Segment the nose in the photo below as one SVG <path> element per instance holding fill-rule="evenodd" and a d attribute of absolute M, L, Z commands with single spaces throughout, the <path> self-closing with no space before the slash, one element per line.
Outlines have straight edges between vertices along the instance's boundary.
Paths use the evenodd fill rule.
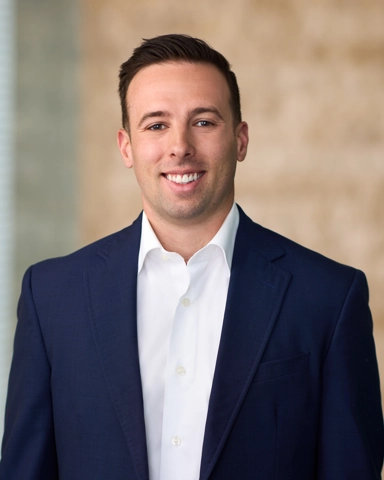
<path fill-rule="evenodd" d="M 192 133 L 187 126 L 182 126 L 178 127 L 174 127 L 172 132 L 170 136 L 170 140 L 169 151 L 171 157 L 179 159 L 189 158 L 194 156 L 195 152 L 195 148 Z"/>

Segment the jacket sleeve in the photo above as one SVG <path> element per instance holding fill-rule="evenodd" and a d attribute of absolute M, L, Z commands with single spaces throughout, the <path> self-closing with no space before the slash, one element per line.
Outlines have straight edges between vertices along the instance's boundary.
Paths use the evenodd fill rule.
<path fill-rule="evenodd" d="M 357 270 L 339 317 L 323 366 L 322 383 L 322 411 L 319 432 L 319 444 L 317 475 L 317 480 L 381 480 L 384 445 L 383 422 L 378 369 L 372 332 L 372 321 L 368 303 L 368 287 L 364 274 Z"/>
<path fill-rule="evenodd" d="M 15 336 L 13 357 L 10 375 L 6 408 L 4 436 L 2 446 L 2 458 L 0 464 L 0 480 L 54 480 L 58 478 L 50 381 L 51 372 L 32 292 L 32 266 L 24 275 L 22 291 L 18 307 L 18 322 Z"/>

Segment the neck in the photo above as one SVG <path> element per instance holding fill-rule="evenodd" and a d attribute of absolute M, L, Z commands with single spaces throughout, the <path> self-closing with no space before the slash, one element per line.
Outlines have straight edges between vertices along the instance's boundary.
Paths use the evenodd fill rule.
<path fill-rule="evenodd" d="M 167 222 L 160 218 L 150 212 L 145 211 L 149 221 L 157 237 L 165 250 L 180 254 L 186 262 L 199 250 L 209 243 L 219 230 L 232 207 L 232 202 L 231 205 L 213 218 L 211 217 L 205 220 L 191 221 L 187 223 L 181 222 Z"/>

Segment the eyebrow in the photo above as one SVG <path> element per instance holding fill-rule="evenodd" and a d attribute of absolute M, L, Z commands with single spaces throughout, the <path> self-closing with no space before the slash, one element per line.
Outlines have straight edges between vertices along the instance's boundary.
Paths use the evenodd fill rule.
<path fill-rule="evenodd" d="M 196 107 L 196 108 L 190 111 L 189 114 L 191 116 L 207 113 L 212 113 L 222 120 L 224 120 L 218 109 L 214 107 Z M 153 118 L 165 117 L 170 115 L 170 113 L 166 111 L 160 110 L 158 111 L 148 112 L 142 116 L 138 125 L 138 127 L 141 127 L 144 122 L 148 119 Z"/>
<path fill-rule="evenodd" d="M 143 115 L 139 122 L 138 127 L 140 127 L 147 119 L 157 117 L 162 117 L 169 116 L 169 112 L 163 111 L 152 111 L 154 112 L 149 112 Z"/>
<path fill-rule="evenodd" d="M 198 107 L 194 109 L 190 112 L 191 116 L 207 113 L 212 113 L 222 120 L 224 120 L 218 109 L 214 107 Z"/>

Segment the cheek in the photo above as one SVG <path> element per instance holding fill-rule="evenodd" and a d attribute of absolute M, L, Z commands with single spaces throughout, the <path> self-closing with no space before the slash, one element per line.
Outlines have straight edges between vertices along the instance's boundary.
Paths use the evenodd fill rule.
<path fill-rule="evenodd" d="M 215 149 L 211 151 L 211 159 L 214 159 L 216 168 L 221 175 L 227 175 L 231 174 L 236 169 L 237 159 L 237 155 L 236 148 L 232 144 L 228 145 L 221 145 Z"/>
<path fill-rule="evenodd" d="M 229 158 L 237 158 L 237 145 L 236 141 L 232 132 L 228 130 L 224 131 L 224 133 L 218 131 L 216 135 L 209 136 L 201 143 L 201 147 L 205 150 L 206 153 L 210 154 L 211 158 L 217 160 L 221 159 L 226 160 Z"/>
<path fill-rule="evenodd" d="M 138 183 L 141 188 L 154 188 L 154 181 L 161 172 L 161 163 L 160 161 L 162 157 L 158 147 L 150 142 L 140 145 L 137 145 L 133 153 L 133 169 Z"/>
<path fill-rule="evenodd" d="M 133 149 L 134 166 L 137 169 L 148 169 L 152 166 L 162 158 L 162 149 L 158 142 L 145 141 L 147 142 L 142 142 Z"/>

